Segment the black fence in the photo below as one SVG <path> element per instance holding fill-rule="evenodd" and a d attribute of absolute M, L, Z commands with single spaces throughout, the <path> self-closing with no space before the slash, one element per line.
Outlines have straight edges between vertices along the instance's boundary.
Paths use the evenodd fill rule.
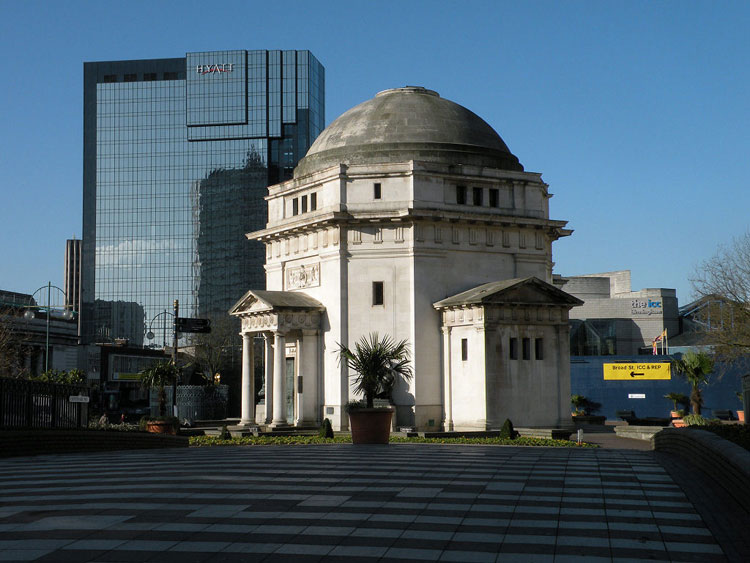
<path fill-rule="evenodd" d="M 88 403 L 89 389 L 84 385 L 69 385 L 0 377 L 0 429 L 43 428 L 85 428 L 88 423 Z"/>

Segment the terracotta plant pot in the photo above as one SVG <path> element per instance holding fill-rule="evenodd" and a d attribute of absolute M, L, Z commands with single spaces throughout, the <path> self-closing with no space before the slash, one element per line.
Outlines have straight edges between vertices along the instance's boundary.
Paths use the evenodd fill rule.
<path fill-rule="evenodd" d="M 352 437 L 353 444 L 388 444 L 391 427 L 391 421 L 394 410 L 393 408 L 365 408 L 351 411 L 349 414 L 350 426 Z"/>
<path fill-rule="evenodd" d="M 153 433 L 167 434 L 176 435 L 176 429 L 173 423 L 168 421 L 148 421 L 146 424 L 146 428 L 148 432 Z"/>
<path fill-rule="evenodd" d="M 672 421 L 672 425 L 675 427 L 686 427 L 686 425 L 682 418 L 677 418 Z"/>
<path fill-rule="evenodd" d="M 738 420 L 738 421 L 743 422 L 745 421 L 745 414 L 744 410 L 738 410 L 736 412 Z"/>

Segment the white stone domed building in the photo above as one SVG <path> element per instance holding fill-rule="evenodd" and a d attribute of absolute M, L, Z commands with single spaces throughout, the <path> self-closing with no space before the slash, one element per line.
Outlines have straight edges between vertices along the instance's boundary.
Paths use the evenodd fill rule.
<path fill-rule="evenodd" d="M 565 221 L 549 220 L 549 191 L 540 174 L 526 172 L 496 132 L 476 114 L 421 87 L 407 87 L 385 91 L 346 112 L 324 130 L 295 169 L 293 180 L 269 187 L 267 229 L 246 235 L 265 243 L 267 290 L 250 290 L 230 312 L 241 318 L 244 342 L 242 423 L 268 423 L 273 426 L 318 424 L 326 416 L 337 430 L 349 425 L 343 407 L 352 397 L 350 375 L 337 359 L 338 342 L 351 347 L 361 336 L 376 332 L 411 343 L 414 378 L 398 382 L 392 394 L 397 424 L 427 430 L 482 430 L 499 428 L 507 417 L 517 426 L 556 427 L 570 425 L 569 335 L 568 311 L 582 302 L 552 286 L 552 242 L 570 234 Z M 252 387 L 252 337 L 266 336 L 266 406 L 255 410 Z"/>

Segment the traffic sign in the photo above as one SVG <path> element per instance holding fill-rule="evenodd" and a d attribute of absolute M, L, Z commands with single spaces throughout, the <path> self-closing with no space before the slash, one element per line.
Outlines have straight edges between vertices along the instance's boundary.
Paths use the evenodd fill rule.
<path fill-rule="evenodd" d="M 176 326 L 177 332 L 188 333 L 211 333 L 210 319 L 176 317 Z"/>

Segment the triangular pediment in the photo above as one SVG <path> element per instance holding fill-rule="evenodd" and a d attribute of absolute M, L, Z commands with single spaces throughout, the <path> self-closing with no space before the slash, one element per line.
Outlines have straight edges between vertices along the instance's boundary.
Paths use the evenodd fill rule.
<path fill-rule="evenodd" d="M 267 312 L 277 310 L 316 310 L 323 311 L 325 308 L 320 302 L 301 292 L 256 290 L 250 290 L 229 310 L 229 314 L 236 316 Z"/>
<path fill-rule="evenodd" d="M 434 307 L 438 309 L 457 306 L 491 304 L 537 305 L 553 305 L 571 307 L 580 305 L 584 302 L 537 277 L 528 277 L 492 282 L 475 287 L 463 292 L 434 303 Z"/>

